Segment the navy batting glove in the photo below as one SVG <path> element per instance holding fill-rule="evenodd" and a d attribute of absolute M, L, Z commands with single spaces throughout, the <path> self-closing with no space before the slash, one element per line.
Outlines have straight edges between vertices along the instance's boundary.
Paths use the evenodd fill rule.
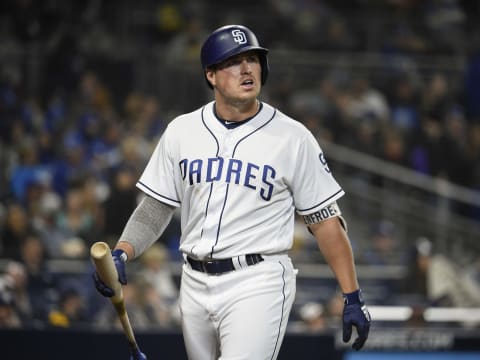
<path fill-rule="evenodd" d="M 118 274 L 118 278 L 119 282 L 123 285 L 127 284 L 126 272 L 125 267 L 126 258 L 126 254 L 123 250 L 117 249 L 112 252 L 112 257 Z M 114 295 L 114 291 L 103 282 L 99 277 L 96 271 L 93 273 L 93 277 L 94 283 L 96 288 L 99 293 L 106 297 L 111 297 Z"/>
<path fill-rule="evenodd" d="M 358 351 L 363 347 L 368 337 L 371 321 L 371 317 L 365 304 L 362 297 L 361 290 L 358 290 L 351 293 L 343 294 L 344 299 L 343 322 L 343 341 L 346 342 L 350 341 L 352 333 L 352 326 L 356 327 L 358 336 L 352 345 L 353 349 Z"/>
<path fill-rule="evenodd" d="M 147 360 L 147 358 L 145 354 L 140 351 L 140 350 L 137 349 L 133 351 L 130 357 L 130 360 Z"/>

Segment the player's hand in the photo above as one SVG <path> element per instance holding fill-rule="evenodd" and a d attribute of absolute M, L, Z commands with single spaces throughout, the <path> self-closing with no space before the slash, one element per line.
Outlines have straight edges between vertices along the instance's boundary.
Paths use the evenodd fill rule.
<path fill-rule="evenodd" d="M 352 344 L 352 348 L 357 351 L 361 349 L 365 343 L 368 337 L 371 321 L 371 317 L 361 295 L 361 289 L 347 294 L 343 294 L 344 298 L 343 323 L 343 341 L 346 342 L 350 341 L 352 333 L 352 326 L 356 328 L 358 336 Z"/>
<path fill-rule="evenodd" d="M 119 249 L 115 249 L 117 250 L 112 251 L 112 257 L 118 274 L 118 278 L 119 282 L 123 285 L 127 284 L 124 255 L 122 256 L 125 252 Z M 96 288 L 99 293 L 106 297 L 112 297 L 114 294 L 114 290 L 107 286 L 100 278 L 96 270 L 93 274 L 93 278 L 94 282 Z"/>

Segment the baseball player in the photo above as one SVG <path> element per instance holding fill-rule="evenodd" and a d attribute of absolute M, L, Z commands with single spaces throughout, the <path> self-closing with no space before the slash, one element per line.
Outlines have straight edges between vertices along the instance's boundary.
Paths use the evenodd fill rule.
<path fill-rule="evenodd" d="M 348 343 L 354 326 L 359 334 L 352 346 L 358 351 L 367 340 L 370 324 L 370 316 L 362 298 L 357 280 L 352 251 L 340 209 L 336 202 L 344 193 L 329 169 L 323 152 L 313 135 L 304 126 L 258 98 L 262 86 L 267 80 L 269 69 L 266 48 L 260 46 L 255 34 L 245 26 L 229 25 L 218 29 L 209 35 L 201 49 L 201 60 L 207 84 L 213 91 L 215 100 L 194 111 L 177 117 L 168 125 L 137 184 L 146 195 L 133 213 L 112 253 L 119 273 L 120 283 L 126 283 L 125 264 L 142 254 L 163 232 L 176 208 L 181 207 L 181 238 L 179 247 L 184 257 L 179 304 L 182 317 L 182 328 L 188 357 L 195 360 L 226 359 L 277 359 L 296 291 L 296 271 L 287 252 L 292 247 L 295 211 L 302 216 L 335 274 L 345 299 L 343 322 L 343 340 Z M 96 287 L 104 296 L 111 296 L 113 292 L 94 275 Z"/>

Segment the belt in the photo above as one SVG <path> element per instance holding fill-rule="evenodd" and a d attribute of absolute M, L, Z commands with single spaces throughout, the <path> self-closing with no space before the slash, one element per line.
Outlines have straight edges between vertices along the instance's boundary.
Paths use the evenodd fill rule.
<path fill-rule="evenodd" d="M 246 255 L 227 259 L 213 260 L 207 260 L 203 261 L 194 259 L 189 256 L 186 257 L 187 261 L 194 270 L 206 273 L 211 274 L 217 275 L 236 270 L 246 266 L 251 266 L 263 261 L 263 257 L 259 254 L 248 254 Z"/>

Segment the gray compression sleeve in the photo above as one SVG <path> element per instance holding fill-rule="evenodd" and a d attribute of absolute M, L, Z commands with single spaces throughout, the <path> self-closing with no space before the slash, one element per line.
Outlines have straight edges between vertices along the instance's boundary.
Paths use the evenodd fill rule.
<path fill-rule="evenodd" d="M 159 201 L 150 196 L 146 195 L 141 201 L 130 217 L 121 235 L 119 242 L 124 241 L 128 242 L 133 246 L 135 253 L 135 257 L 139 256 L 159 238 L 169 223 L 175 210 L 175 208 Z"/>

